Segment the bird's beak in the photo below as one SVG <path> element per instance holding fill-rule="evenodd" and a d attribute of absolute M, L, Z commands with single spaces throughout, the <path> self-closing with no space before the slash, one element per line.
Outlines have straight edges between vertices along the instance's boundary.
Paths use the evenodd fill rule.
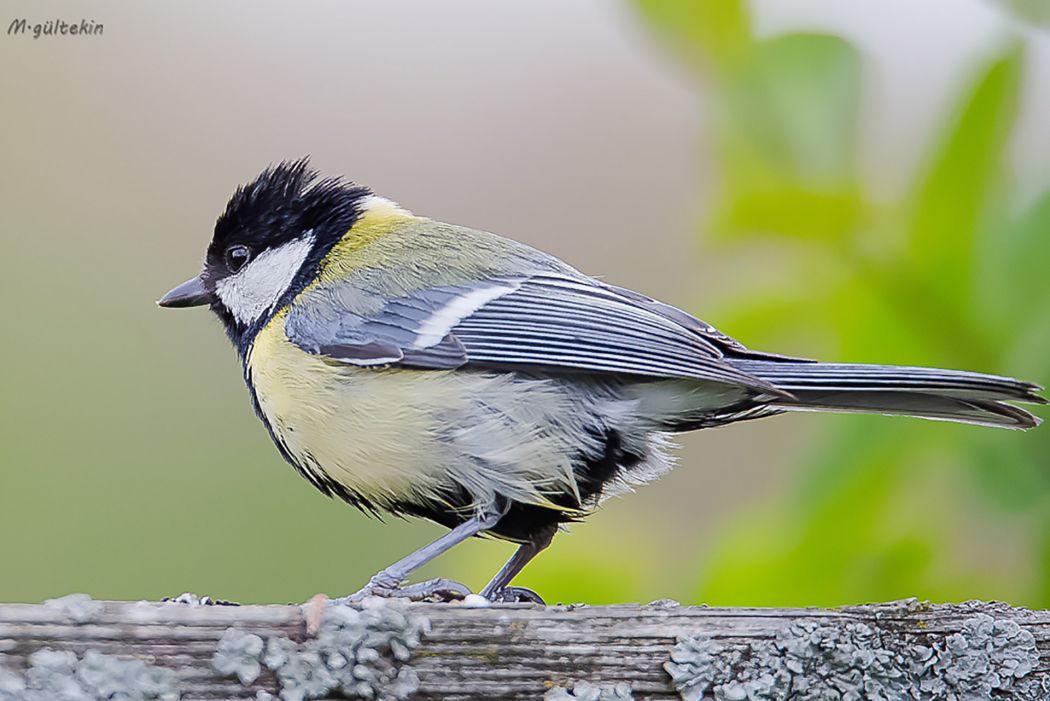
<path fill-rule="evenodd" d="M 179 285 L 167 293 L 157 301 L 158 306 L 169 308 L 193 307 L 210 304 L 212 300 L 212 295 L 205 287 L 199 275 Z"/>

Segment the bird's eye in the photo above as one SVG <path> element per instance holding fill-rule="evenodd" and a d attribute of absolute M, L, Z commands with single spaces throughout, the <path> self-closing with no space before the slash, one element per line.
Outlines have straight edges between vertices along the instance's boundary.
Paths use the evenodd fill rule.
<path fill-rule="evenodd" d="M 249 260 L 251 256 L 250 250 L 247 246 L 241 245 L 233 245 L 228 248 L 225 253 L 225 261 L 227 266 L 231 273 L 235 273 L 241 269 Z"/>

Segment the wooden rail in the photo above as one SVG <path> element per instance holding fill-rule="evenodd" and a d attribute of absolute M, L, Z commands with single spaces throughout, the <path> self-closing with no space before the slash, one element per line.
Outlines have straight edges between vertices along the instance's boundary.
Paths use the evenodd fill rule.
<path fill-rule="evenodd" d="M 181 699 L 355 698 L 476 700 L 481 699 L 804 699 L 867 698 L 1050 699 L 1050 612 L 1018 609 L 1001 604 L 926 605 L 913 600 L 836 609 L 691 608 L 674 604 L 591 606 L 408 604 L 370 600 L 358 608 L 328 606 L 321 600 L 302 606 L 227 606 L 169 603 L 96 602 L 76 594 L 40 605 L 0 603 L 0 700 L 62 698 L 55 689 L 78 690 L 82 698 Z"/>

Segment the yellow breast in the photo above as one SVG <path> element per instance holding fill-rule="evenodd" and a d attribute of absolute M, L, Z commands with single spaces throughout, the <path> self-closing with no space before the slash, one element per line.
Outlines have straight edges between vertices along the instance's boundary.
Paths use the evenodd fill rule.
<path fill-rule="evenodd" d="M 301 350 L 288 340 L 284 332 L 285 312 L 281 311 L 259 332 L 247 357 L 248 370 L 261 409 L 275 433 L 302 469 L 322 474 L 380 505 L 430 491 L 438 480 L 447 449 L 439 440 L 434 405 L 452 410 L 463 401 L 446 372 L 356 368 L 329 361 Z"/>

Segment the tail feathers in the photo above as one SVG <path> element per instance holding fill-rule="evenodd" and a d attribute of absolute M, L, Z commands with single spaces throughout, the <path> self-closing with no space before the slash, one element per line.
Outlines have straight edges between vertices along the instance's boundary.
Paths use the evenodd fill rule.
<path fill-rule="evenodd" d="M 1032 428 L 1041 421 L 1029 412 L 1006 402 L 1048 403 L 1037 393 L 1041 388 L 1037 385 L 1006 377 L 971 372 L 919 367 L 732 359 L 734 366 L 791 393 L 792 399 L 775 399 L 773 406 L 790 411 L 835 411 L 900 415 L 1010 428 Z"/>

